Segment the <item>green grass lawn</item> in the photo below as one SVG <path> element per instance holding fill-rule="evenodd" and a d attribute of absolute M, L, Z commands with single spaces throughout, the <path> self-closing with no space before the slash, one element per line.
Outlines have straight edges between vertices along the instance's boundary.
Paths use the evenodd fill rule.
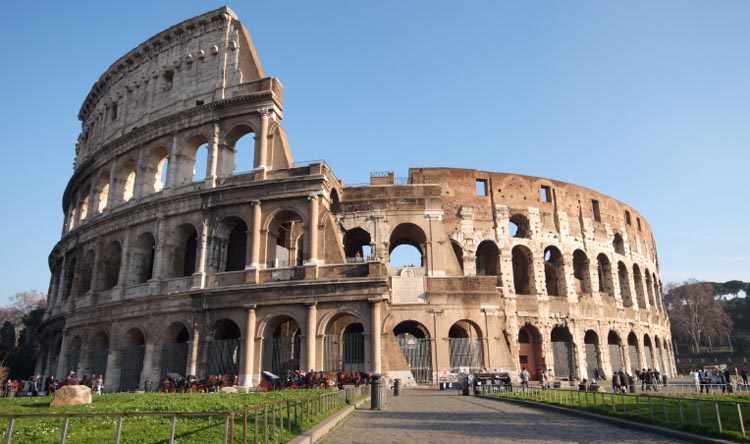
<path fill-rule="evenodd" d="M 15 414 L 54 414 L 60 417 L 28 418 L 17 418 L 14 424 L 13 443 L 59 443 L 65 415 L 81 413 L 118 413 L 125 412 L 132 416 L 137 413 L 162 412 L 239 413 L 233 419 L 232 432 L 236 443 L 242 442 L 244 418 L 241 413 L 249 409 L 260 409 L 276 404 L 276 410 L 267 410 L 267 414 L 248 415 L 248 439 L 251 443 L 254 431 L 274 433 L 278 441 L 285 441 L 313 425 L 333 412 L 342 407 L 342 397 L 321 402 L 320 395 L 331 392 L 316 390 L 290 390 L 266 393 L 232 394 L 163 394 L 159 393 L 137 394 L 109 394 L 95 397 L 91 405 L 56 408 L 49 407 L 50 397 L 0 399 L 0 415 Z M 118 420 L 117 416 L 70 417 L 67 438 L 68 443 L 100 444 L 113 442 Z M 172 417 L 150 417 L 126 416 L 122 422 L 121 443 L 168 443 Z M 176 437 L 178 443 L 204 443 L 223 442 L 226 416 L 206 417 L 194 416 L 190 417 L 178 417 L 176 424 Z M 9 419 L 0 417 L 0 427 L 3 443 Z M 291 428 L 287 420 L 291 418 Z M 283 420 L 283 429 L 279 426 Z"/>
<path fill-rule="evenodd" d="M 565 390 L 536 390 L 531 393 L 517 391 L 493 394 L 493 396 L 525 399 L 584 410 L 605 415 L 621 417 L 645 423 L 649 423 L 699 434 L 727 438 L 742 442 L 750 442 L 750 403 L 747 397 L 739 396 L 716 397 L 679 396 L 617 395 L 602 392 L 590 393 Z M 739 418 L 738 405 L 748 434 L 743 438 Z M 717 406 L 721 425 L 721 433 L 717 419 Z"/>

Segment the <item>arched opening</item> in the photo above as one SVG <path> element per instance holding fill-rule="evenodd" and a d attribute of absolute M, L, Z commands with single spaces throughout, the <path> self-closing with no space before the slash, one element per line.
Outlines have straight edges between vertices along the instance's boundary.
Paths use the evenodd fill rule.
<path fill-rule="evenodd" d="M 414 380 L 418 384 L 431 384 L 433 377 L 432 364 L 431 341 L 429 332 L 425 326 L 415 321 L 403 321 L 394 327 L 393 332 L 402 353 L 402 357 L 394 357 L 394 360 L 399 361 L 398 367 L 409 370 Z"/>
<path fill-rule="evenodd" d="M 450 367 L 461 372 L 472 372 L 481 370 L 483 367 L 483 343 L 481 330 L 474 322 L 467 320 L 461 320 L 453 324 L 449 330 L 449 347 Z"/>
<path fill-rule="evenodd" d="M 90 204 L 90 197 L 88 193 L 88 191 L 82 198 L 80 202 L 79 212 L 80 220 L 83 221 L 88 217 L 88 212 Z"/>
<path fill-rule="evenodd" d="M 628 307 L 633 306 L 632 296 L 630 290 L 629 279 L 627 267 L 625 266 L 623 262 L 618 262 L 618 278 L 623 306 Z"/>
<path fill-rule="evenodd" d="M 222 272 L 240 271 L 245 269 L 247 260 L 248 242 L 248 228 L 246 223 L 238 217 L 231 216 L 222 220 L 211 242 L 213 252 L 211 256 L 210 267 L 213 271 Z"/>
<path fill-rule="evenodd" d="M 94 250 L 88 250 L 84 255 L 79 267 L 79 294 L 84 295 L 91 290 L 93 274 L 93 270 L 95 259 L 95 254 Z"/>
<path fill-rule="evenodd" d="M 344 248 L 347 262 L 360 262 L 368 260 L 373 256 L 372 252 L 371 239 L 370 233 L 360 227 L 355 227 L 345 232 L 343 240 L 344 240 Z"/>
<path fill-rule="evenodd" d="M 245 125 L 241 125 L 234 128 L 227 136 L 227 144 L 232 148 L 226 167 L 228 174 L 237 175 L 248 173 L 254 169 L 254 158 L 256 141 L 256 137 L 251 128 Z"/>
<path fill-rule="evenodd" d="M 102 260 L 99 262 L 98 267 L 99 284 L 97 290 L 108 290 L 113 288 L 118 285 L 121 262 L 122 250 L 120 243 L 117 241 L 111 241 L 103 248 L 102 255 Z"/>
<path fill-rule="evenodd" d="M 573 253 L 573 265 L 576 290 L 576 293 L 580 295 L 585 294 L 591 294 L 591 284 L 589 262 L 587 255 L 582 250 L 578 249 Z"/>
<path fill-rule="evenodd" d="M 636 263 L 633 266 L 634 284 L 638 305 L 640 309 L 645 309 L 646 305 L 644 292 L 642 275 L 640 269 Z"/>
<path fill-rule="evenodd" d="M 661 345 L 661 341 L 658 336 L 655 335 L 654 339 L 655 351 L 654 364 L 654 368 L 662 372 L 662 373 L 666 373 L 666 367 L 664 364 L 664 358 L 662 349 Z"/>
<path fill-rule="evenodd" d="M 625 253 L 624 241 L 622 235 L 619 233 L 615 233 L 614 236 L 613 242 L 613 246 L 615 253 L 622 255 L 626 254 Z"/>
<path fill-rule="evenodd" d="M 653 287 L 653 283 L 649 269 L 645 269 L 645 281 L 648 298 L 650 307 L 652 311 L 657 311 L 658 307 L 655 303 Z"/>
<path fill-rule="evenodd" d="M 51 344 L 52 345 L 51 354 L 49 355 L 48 370 L 48 375 L 54 375 L 59 378 L 65 375 L 58 375 L 58 360 L 62 358 L 61 356 L 62 346 L 62 335 L 58 333 L 52 338 Z"/>
<path fill-rule="evenodd" d="M 304 248 L 304 231 L 305 227 L 301 216 L 294 212 L 285 210 L 278 213 L 274 216 L 269 225 L 267 237 L 267 268 L 278 268 L 300 266 L 304 264 L 305 253 Z"/>
<path fill-rule="evenodd" d="M 666 374 L 671 374 L 671 370 L 670 349 L 666 339 L 662 339 L 662 372 Z"/>
<path fill-rule="evenodd" d="M 241 331 L 238 325 L 230 319 L 220 319 L 213 324 L 211 335 L 212 339 L 208 341 L 207 348 L 207 368 L 208 376 L 218 376 L 223 378 L 228 377 L 232 382 L 235 376 L 239 374 Z"/>
<path fill-rule="evenodd" d="M 89 344 L 89 349 L 87 353 L 88 361 L 88 370 L 91 372 L 92 376 L 97 375 L 106 376 L 107 363 L 109 354 L 109 338 L 105 332 L 99 332 L 94 335 Z"/>
<path fill-rule="evenodd" d="M 575 378 L 574 353 L 572 335 L 567 327 L 559 326 L 553 329 L 551 333 L 551 340 L 554 363 L 554 372 L 557 378 L 564 380 L 571 380 Z"/>
<path fill-rule="evenodd" d="M 161 352 L 161 380 L 165 377 L 169 377 L 176 381 L 176 376 L 186 377 L 188 348 L 190 339 L 190 335 L 184 324 L 180 322 L 174 322 L 168 326 L 165 332 Z"/>
<path fill-rule="evenodd" d="M 136 162 L 132 159 L 125 159 L 120 162 L 117 175 L 118 192 L 116 194 L 122 202 L 126 202 L 130 200 L 134 197 L 136 174 Z"/>
<path fill-rule="evenodd" d="M 545 368 L 542 356 L 542 338 L 538 329 L 530 324 L 527 324 L 520 329 L 518 334 L 519 352 L 519 361 L 521 369 L 525 369 L 529 372 L 531 380 L 538 380 L 540 374 L 544 372 Z"/>
<path fill-rule="evenodd" d="M 653 282 L 654 288 L 655 299 L 658 307 L 661 312 L 664 312 L 662 293 L 660 285 L 660 283 L 657 278 L 655 273 L 652 273 Z"/>
<path fill-rule="evenodd" d="M 645 360 L 646 360 L 645 365 L 647 369 L 654 369 L 655 367 L 653 349 L 651 340 L 648 334 L 645 334 L 643 339 Z"/>
<path fill-rule="evenodd" d="M 71 341 L 68 347 L 65 357 L 65 365 L 68 372 L 78 372 L 80 360 L 82 345 L 82 340 L 80 336 L 75 336 Z"/>
<path fill-rule="evenodd" d="M 201 182 L 205 180 L 207 176 L 208 158 L 209 147 L 207 143 L 203 143 L 197 147 L 194 155 L 194 159 L 192 163 L 192 182 Z"/>
<path fill-rule="evenodd" d="M 518 245 L 512 248 L 513 277 L 515 293 L 525 295 L 531 295 L 536 293 L 534 282 L 533 260 L 531 251 L 526 246 Z"/>
<path fill-rule="evenodd" d="M 284 379 L 290 371 L 301 369 L 302 336 L 301 329 L 296 320 L 288 316 L 281 315 L 275 318 L 269 322 L 265 329 L 264 336 L 264 350 L 263 369 L 271 372 L 279 376 Z"/>
<path fill-rule="evenodd" d="M 101 173 L 95 185 L 95 193 L 97 205 L 96 209 L 97 213 L 102 213 L 106 209 L 108 205 L 110 181 L 110 177 L 109 173 Z"/>
<path fill-rule="evenodd" d="M 197 232 L 195 228 L 192 224 L 187 223 L 178 226 L 174 233 L 173 239 L 171 268 L 170 277 L 185 277 L 192 276 L 195 272 L 197 252 Z"/>
<path fill-rule="evenodd" d="M 486 276 L 501 276 L 499 256 L 500 256 L 500 252 L 496 244 L 492 241 L 488 240 L 484 240 L 478 245 L 476 253 L 476 274 Z"/>
<path fill-rule="evenodd" d="M 145 283 L 153 278 L 153 271 L 155 256 L 155 237 L 150 233 L 146 232 L 139 235 L 131 249 L 131 259 L 130 272 L 128 275 L 130 285 Z"/>
<path fill-rule="evenodd" d="M 365 371 L 365 341 L 364 326 L 358 318 L 350 314 L 340 314 L 333 318 L 326 327 L 324 343 L 324 371 L 331 371 L 355 372 Z"/>
<path fill-rule="evenodd" d="M 66 256 L 65 281 L 65 285 L 63 291 L 63 300 L 67 300 L 71 294 L 73 289 L 73 286 L 76 275 L 77 260 L 75 255 L 71 254 Z"/>
<path fill-rule="evenodd" d="M 635 374 L 636 370 L 640 369 L 641 367 L 640 355 L 638 345 L 638 340 L 635 334 L 632 331 L 628 336 L 627 342 L 628 344 L 628 354 L 630 362 L 630 366 L 631 374 Z"/>
<path fill-rule="evenodd" d="M 610 331 L 608 335 L 608 349 L 611 367 L 612 371 L 614 372 L 622 370 L 625 371 L 624 360 L 621 340 L 618 334 L 614 331 Z"/>
<path fill-rule="evenodd" d="M 607 256 L 602 253 L 597 256 L 597 268 L 599 284 L 599 291 L 602 296 L 614 298 L 614 288 L 611 264 Z"/>
<path fill-rule="evenodd" d="M 563 257 L 559 249 L 553 246 L 548 246 L 544 252 L 545 277 L 547 293 L 551 296 L 565 296 L 565 285 L 564 272 Z"/>
<path fill-rule="evenodd" d="M 509 236 L 516 238 L 530 238 L 530 225 L 527 217 L 522 214 L 517 213 L 512 215 L 509 220 Z"/>
<path fill-rule="evenodd" d="M 142 332 L 138 328 L 134 328 L 129 330 L 124 336 L 123 341 L 123 346 L 120 353 L 120 391 L 132 391 L 140 389 L 140 381 L 143 368 L 143 361 L 145 354 L 145 338 Z"/>
<path fill-rule="evenodd" d="M 599 351 L 599 341 L 598 336 L 594 330 L 589 330 L 585 332 L 584 340 L 584 344 L 587 372 L 587 376 L 590 381 L 595 380 L 602 379 L 603 375 L 601 369 L 601 359 Z"/>
<path fill-rule="evenodd" d="M 341 205 L 338 191 L 336 189 L 332 189 L 330 193 L 330 207 L 331 213 L 336 214 L 340 212 L 341 210 Z"/>
<path fill-rule="evenodd" d="M 168 162 L 169 151 L 166 147 L 160 146 L 155 148 L 149 153 L 146 161 L 143 166 L 141 173 L 143 178 L 143 193 L 148 194 L 161 191 L 167 184 Z"/>
<path fill-rule="evenodd" d="M 414 224 L 410 223 L 402 223 L 392 231 L 389 242 L 389 264 L 394 267 L 406 267 L 417 266 L 424 267 L 426 264 L 426 237 L 421 228 Z"/>

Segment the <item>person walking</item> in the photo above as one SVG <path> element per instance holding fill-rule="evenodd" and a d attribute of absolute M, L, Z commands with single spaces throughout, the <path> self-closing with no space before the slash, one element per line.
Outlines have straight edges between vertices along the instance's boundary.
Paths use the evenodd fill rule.
<path fill-rule="evenodd" d="M 620 389 L 621 381 L 619 372 L 614 372 L 612 376 L 612 389 L 613 393 L 617 393 Z"/>
<path fill-rule="evenodd" d="M 697 369 L 692 372 L 692 374 L 696 391 L 696 393 L 700 393 L 701 391 L 701 375 L 700 370 Z"/>
<path fill-rule="evenodd" d="M 539 373 L 539 379 L 542 390 L 547 388 L 546 384 L 546 380 L 545 373 L 546 372 L 542 371 L 540 372 Z"/>
<path fill-rule="evenodd" d="M 520 373 L 521 387 L 526 390 L 529 388 L 529 373 L 525 367 L 524 367 Z"/>
<path fill-rule="evenodd" d="M 103 390 L 103 375 L 100 374 L 96 379 L 95 384 L 94 382 L 95 392 L 97 395 L 101 395 Z"/>

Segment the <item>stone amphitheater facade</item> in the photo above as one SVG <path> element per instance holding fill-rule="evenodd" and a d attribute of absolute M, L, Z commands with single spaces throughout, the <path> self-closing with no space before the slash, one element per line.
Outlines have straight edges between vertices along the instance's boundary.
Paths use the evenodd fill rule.
<path fill-rule="evenodd" d="M 236 376 L 241 386 L 257 385 L 262 370 L 282 373 L 292 368 L 376 372 L 427 385 L 465 370 L 548 371 L 560 379 L 574 380 L 622 368 L 652 367 L 672 376 L 676 370 L 668 320 L 664 309 L 655 240 L 646 219 L 628 205 L 589 189 L 545 178 L 453 168 L 412 168 L 405 180 L 388 173 L 373 173 L 367 185 L 346 185 L 324 161 L 294 163 L 283 127 L 283 86 L 278 79 L 266 76 L 246 29 L 231 9 L 221 8 L 184 21 L 154 36 L 113 63 L 93 86 L 78 113 L 83 127 L 76 146 L 75 168 L 63 195 L 65 219 L 61 238 L 48 257 L 52 275 L 37 374 L 63 376 L 73 369 L 81 374 L 104 374 L 107 390 L 133 390 L 152 386 L 167 373 L 205 377 L 216 374 Z M 399 268 L 388 262 L 394 248 L 416 248 L 421 263 Z"/>

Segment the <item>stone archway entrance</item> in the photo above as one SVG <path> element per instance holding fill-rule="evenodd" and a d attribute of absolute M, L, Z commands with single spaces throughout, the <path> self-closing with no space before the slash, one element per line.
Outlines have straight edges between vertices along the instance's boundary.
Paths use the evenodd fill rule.
<path fill-rule="evenodd" d="M 540 373 L 545 371 L 541 352 L 542 340 L 541 335 L 537 329 L 531 325 L 527 325 L 520 329 L 518 334 L 519 352 L 519 360 L 520 368 L 525 369 L 529 372 L 531 380 L 538 380 Z"/>
<path fill-rule="evenodd" d="M 415 321 L 405 321 L 400 323 L 394 328 L 393 333 L 396 337 L 402 355 L 401 359 L 405 360 L 404 365 L 407 366 L 417 384 L 431 384 L 433 376 L 432 349 L 431 339 L 427 329 L 421 324 Z"/>

